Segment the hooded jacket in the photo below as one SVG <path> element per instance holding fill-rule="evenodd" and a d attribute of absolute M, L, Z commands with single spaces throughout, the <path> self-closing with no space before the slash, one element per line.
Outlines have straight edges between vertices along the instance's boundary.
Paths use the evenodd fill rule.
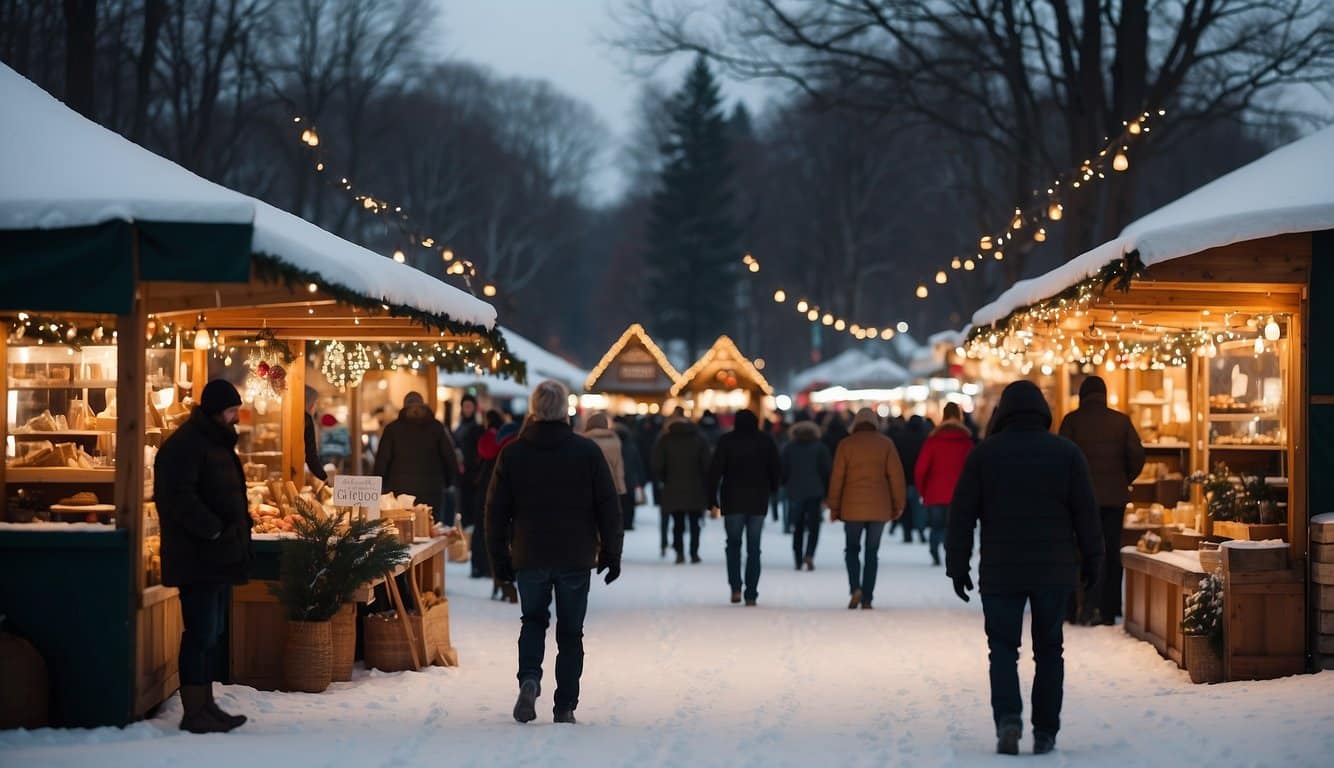
<path fill-rule="evenodd" d="M 1084 454 L 1089 466 L 1098 506 L 1105 508 L 1122 508 L 1130 499 L 1130 486 L 1145 465 L 1145 451 L 1135 428 L 1126 415 L 1108 407 L 1106 385 L 1100 378 L 1090 377 L 1081 384 L 1079 408 L 1065 416 L 1060 427 L 1060 435 L 1074 442 Z"/>
<path fill-rule="evenodd" d="M 622 448 L 620 437 L 611 428 L 599 428 L 586 431 L 583 435 L 593 441 L 602 452 L 607 462 L 618 496 L 623 495 L 626 490 L 625 469 L 623 461 Z"/>
<path fill-rule="evenodd" d="M 662 484 L 660 507 L 664 512 L 689 511 L 703 511 L 710 506 L 707 488 L 707 476 L 710 458 L 710 448 L 694 423 L 682 418 L 667 421 L 661 435 L 653 446 L 651 462 L 654 481 Z"/>
<path fill-rule="evenodd" d="M 791 439 L 783 448 L 781 454 L 782 480 L 790 502 L 798 503 L 812 499 L 823 499 L 827 492 L 832 468 L 832 456 L 821 440 L 819 427 L 814 422 L 804 421 L 794 424 L 790 430 Z"/>
<path fill-rule="evenodd" d="M 708 487 L 709 499 L 726 515 L 741 514 L 753 516 L 763 516 L 768 512 L 770 495 L 777 491 L 781 480 L 780 463 L 776 443 L 770 436 L 759 430 L 758 418 L 753 411 L 743 410 L 736 414 L 734 429 L 720 438 L 709 470 Z"/>
<path fill-rule="evenodd" d="M 967 457 L 974 445 L 971 433 L 961 422 L 947 420 L 934 430 L 923 446 L 915 465 L 914 483 L 926 506 L 942 506 L 950 503 L 958 479 Z"/>
<path fill-rule="evenodd" d="M 827 500 L 832 515 L 845 522 L 886 522 L 897 519 L 902 515 L 906 504 L 906 481 L 902 463 L 894 442 L 879 432 L 875 423 L 865 422 L 854 425 L 852 433 L 840 443 L 835 455 Z"/>
<path fill-rule="evenodd" d="M 499 574 L 508 568 L 582 569 L 595 567 L 599 561 L 620 562 L 623 536 L 620 502 L 604 454 L 593 441 L 574 433 L 569 424 L 558 420 L 526 423 L 518 439 L 502 448 L 494 468 L 486 501 L 484 525 L 488 552 Z"/>
<path fill-rule="evenodd" d="M 994 418 L 993 433 L 968 455 L 951 501 L 946 548 L 947 574 L 954 579 L 969 574 L 975 527 L 981 523 L 980 593 L 997 594 L 1057 588 L 1073 588 L 1077 582 L 1081 554 L 1086 571 L 1097 573 L 1104 557 L 1102 529 L 1086 461 L 1074 443 L 1050 433 L 1051 412 L 1040 390 L 1030 381 L 1016 381 L 1005 388 Z"/>
<path fill-rule="evenodd" d="M 396 420 L 385 426 L 375 457 L 374 473 L 382 477 L 384 491 L 414 495 L 419 503 L 428 504 L 438 512 L 443 509 L 445 488 L 458 483 L 459 473 L 458 462 L 453 443 L 448 432 L 427 406 L 421 403 L 406 405 Z"/>

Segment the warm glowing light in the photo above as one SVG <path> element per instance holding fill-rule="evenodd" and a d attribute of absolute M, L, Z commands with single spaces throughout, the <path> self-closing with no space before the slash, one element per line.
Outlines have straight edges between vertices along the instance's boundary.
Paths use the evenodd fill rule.
<path fill-rule="evenodd" d="M 937 272 L 935 278 L 935 282 L 942 285 L 947 283 L 948 278 L 947 273 L 942 270 Z"/>
<path fill-rule="evenodd" d="M 452 249 L 445 249 L 442 253 L 442 259 L 447 262 L 451 262 L 454 258 L 454 254 Z"/>
<path fill-rule="evenodd" d="M 885 340 L 889 340 L 893 338 L 896 334 L 895 330 L 891 328 L 887 328 L 882 330 L 880 335 L 881 339 Z"/>
<path fill-rule="evenodd" d="M 809 321 L 814 322 L 819 319 L 819 312 L 815 309 L 811 308 L 807 313 L 807 317 Z"/>
<path fill-rule="evenodd" d="M 1127 126 L 1128 132 L 1132 135 L 1139 135 L 1142 131 L 1141 123 L 1137 120 L 1132 122 Z"/>
<path fill-rule="evenodd" d="M 748 266 L 749 271 L 753 273 L 757 273 L 761 270 L 758 261 L 751 261 Z"/>
<path fill-rule="evenodd" d="M 195 331 L 196 332 L 193 344 L 195 350 L 208 350 L 211 345 L 211 340 L 208 331 L 201 327 Z"/>
<path fill-rule="evenodd" d="M 1264 329 L 1264 339 L 1271 341 L 1278 341 L 1281 336 L 1281 329 L 1275 319 L 1271 318 L 1265 326 Z"/>
<path fill-rule="evenodd" d="M 1034 240 L 1040 243 L 1045 241 L 1047 237 L 1046 233 L 1045 228 L 1039 228 L 1034 234 Z"/>
<path fill-rule="evenodd" d="M 834 325 L 835 330 L 840 331 L 844 331 L 846 328 L 846 324 L 844 320 L 840 318 L 835 320 Z"/>
<path fill-rule="evenodd" d="M 483 294 L 487 297 L 493 297 L 497 295 L 497 290 L 495 286 L 491 284 L 486 284 L 483 288 Z"/>
<path fill-rule="evenodd" d="M 1128 157 L 1122 152 L 1118 152 L 1113 159 L 1112 166 L 1114 170 L 1120 172 L 1128 170 L 1129 164 Z"/>
<path fill-rule="evenodd" d="M 786 301 L 786 293 L 781 289 L 779 289 L 774 292 L 773 298 L 776 303 L 782 303 Z"/>
<path fill-rule="evenodd" d="M 822 324 L 826 326 L 830 326 L 834 324 L 834 319 L 833 315 L 829 313 L 825 313 L 821 318 Z"/>
<path fill-rule="evenodd" d="M 405 253 L 401 250 L 395 250 L 393 253 L 393 260 L 398 263 L 405 263 Z"/>
<path fill-rule="evenodd" d="M 909 324 L 905 321 L 900 321 L 896 327 L 899 333 L 907 333 L 909 330 Z"/>
<path fill-rule="evenodd" d="M 992 236 L 984 236 L 980 238 L 979 246 L 981 250 L 989 250 L 993 247 Z"/>
<path fill-rule="evenodd" d="M 1050 204 L 1048 211 L 1048 216 L 1050 220 L 1057 221 L 1061 220 L 1063 213 L 1063 206 L 1058 202 L 1054 202 Z"/>
<path fill-rule="evenodd" d="M 975 262 L 971 260 L 965 261 L 963 266 L 966 271 L 973 271 L 976 266 Z"/>
<path fill-rule="evenodd" d="M 923 284 L 916 287 L 916 295 L 919 299 L 923 299 L 927 298 L 928 294 L 928 288 Z"/>
<path fill-rule="evenodd" d="M 796 307 L 798 312 L 805 312 L 809 309 L 809 305 L 806 300 L 802 299 L 797 303 Z"/>
<path fill-rule="evenodd" d="M 957 270 L 962 267 L 962 262 L 960 258 L 954 257 L 951 262 L 951 268 Z"/>
<path fill-rule="evenodd" d="M 309 293 L 314 293 L 318 291 L 318 285 L 312 282 L 308 284 L 307 289 Z"/>

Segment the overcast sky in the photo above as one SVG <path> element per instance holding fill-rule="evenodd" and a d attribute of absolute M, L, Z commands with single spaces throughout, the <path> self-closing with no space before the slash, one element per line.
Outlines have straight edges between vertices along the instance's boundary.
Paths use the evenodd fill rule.
<path fill-rule="evenodd" d="M 441 56 L 478 62 L 503 75 L 547 78 L 563 91 L 590 104 L 619 141 L 624 139 L 632 128 L 635 99 L 643 82 L 642 76 L 625 71 L 625 56 L 603 42 L 617 33 L 610 11 L 619 0 L 437 0 L 440 10 L 439 35 Z M 739 97 L 757 112 L 775 88 L 760 83 L 724 83 L 724 92 L 729 104 Z M 621 188 L 621 177 L 615 166 L 615 151 L 610 151 L 604 159 L 606 169 L 597 182 L 600 199 L 612 198 Z M 659 70 L 654 76 L 676 88 L 688 61 L 683 59 Z"/>

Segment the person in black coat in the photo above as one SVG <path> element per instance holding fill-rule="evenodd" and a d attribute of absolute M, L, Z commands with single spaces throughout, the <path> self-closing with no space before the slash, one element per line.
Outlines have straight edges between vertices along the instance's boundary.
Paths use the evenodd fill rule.
<path fill-rule="evenodd" d="M 1122 594 L 1121 540 L 1126 503 L 1130 502 L 1130 487 L 1143 468 L 1146 458 L 1141 439 L 1128 416 L 1108 407 L 1106 383 L 1099 376 L 1090 376 L 1082 382 L 1079 392 L 1080 400 L 1078 409 L 1065 415 L 1058 434 L 1076 443 L 1088 461 L 1102 522 L 1105 552 L 1103 577 L 1092 593 L 1083 595 L 1082 611 L 1078 617 L 1081 623 L 1112 625 L 1121 612 Z"/>
<path fill-rule="evenodd" d="M 709 445 L 694 423 L 682 416 L 673 416 L 666 424 L 665 430 L 654 446 L 651 463 L 654 479 L 659 483 L 661 490 L 657 500 L 660 508 L 660 532 L 661 554 L 665 557 L 667 546 L 667 518 L 673 520 L 673 542 L 677 564 L 685 563 L 684 531 L 688 520 L 690 528 L 690 554 L 693 563 L 699 563 L 699 540 L 701 517 L 710 504 L 707 486 L 710 455 Z"/>
<path fill-rule="evenodd" d="M 470 394 L 465 394 L 460 401 L 460 420 L 452 434 L 453 446 L 462 454 L 461 471 L 458 486 L 458 501 L 463 526 L 468 527 L 473 525 L 481 506 L 485 489 L 478 486 L 481 460 L 478 451 L 478 444 L 486 429 L 478 420 L 476 398 Z"/>
<path fill-rule="evenodd" d="M 529 419 L 517 440 L 502 448 L 494 468 L 485 509 L 486 540 L 497 579 L 517 582 L 522 612 L 522 627 L 519 639 L 519 670 L 520 694 L 514 710 L 515 720 L 526 723 L 536 718 L 535 703 L 539 693 L 552 594 L 556 602 L 558 656 L 556 660 L 555 722 L 574 723 L 583 665 L 583 624 L 587 609 L 591 568 L 607 572 L 606 583 L 611 584 L 620 576 L 623 535 L 620 505 L 613 479 L 601 449 L 593 441 L 573 432 L 567 417 L 568 390 L 556 381 L 538 383 L 531 397 Z"/>
<path fill-rule="evenodd" d="M 993 433 L 968 455 L 950 506 L 946 552 L 947 572 L 959 597 L 967 602 L 973 586 L 970 569 L 975 527 L 981 523 L 980 587 L 989 647 L 993 714 L 998 733 L 998 752 L 1016 755 L 1022 727 L 1022 708 L 1017 665 L 1025 605 L 1030 606 L 1036 671 L 1032 695 L 1035 752 L 1052 751 L 1059 728 L 1063 683 L 1063 621 L 1066 601 L 1077 584 L 1091 585 L 1097 580 L 1103 556 L 1102 531 L 1088 466 L 1077 445 L 1050 433 L 1052 414 L 1038 387 L 1030 381 L 1016 381 L 1005 388 L 994 419 Z"/>
<path fill-rule="evenodd" d="M 647 482 L 647 473 L 642 455 L 639 450 L 627 419 L 621 417 L 616 419 L 613 427 L 621 443 L 622 464 L 625 475 L 625 492 L 621 496 L 621 501 L 624 530 L 633 530 L 637 498 L 643 487 Z"/>
<path fill-rule="evenodd" d="M 802 421 L 793 425 L 791 429 L 792 439 L 781 450 L 781 471 L 794 526 L 792 543 L 796 568 L 800 570 L 804 564 L 808 571 L 814 570 L 813 557 L 818 541 L 823 514 L 822 505 L 828 490 L 833 461 L 830 452 L 820 439 L 820 428 L 813 422 Z"/>
<path fill-rule="evenodd" d="M 179 588 L 183 627 L 178 665 L 184 714 L 180 728 L 195 733 L 227 732 L 241 725 L 247 718 L 222 711 L 213 700 L 212 685 L 224 650 L 221 644 L 232 586 L 246 583 L 248 565 L 252 556 L 245 474 L 235 450 L 241 398 L 232 384 L 220 379 L 208 382 L 190 419 L 163 443 L 154 462 L 154 499 L 160 522 L 163 585 Z"/>
<path fill-rule="evenodd" d="M 739 603 L 744 598 L 747 606 L 756 605 L 761 567 L 760 539 L 770 496 L 781 484 L 781 470 L 777 446 L 772 438 L 759 430 L 758 418 L 753 411 L 743 410 L 736 414 L 734 430 L 721 437 L 709 468 L 708 479 L 708 494 L 713 506 L 720 507 L 724 518 L 728 577 L 732 592 L 731 603 Z M 746 546 L 745 571 L 743 583 L 741 550 L 743 534 Z"/>
<path fill-rule="evenodd" d="M 437 519 L 449 526 L 454 523 L 447 515 L 444 503 L 446 488 L 459 482 L 458 460 L 450 435 L 442 423 L 438 421 L 419 393 L 411 392 L 405 396 L 403 408 L 395 421 L 385 426 L 375 457 L 374 474 L 382 477 L 384 491 L 415 496 L 417 502 L 432 506 Z"/>
<path fill-rule="evenodd" d="M 907 506 L 900 522 L 903 528 L 904 543 L 912 543 L 912 534 L 916 529 L 920 543 L 926 543 L 925 526 L 925 509 L 922 503 L 919 490 L 913 485 L 915 474 L 916 461 L 931 431 L 927 421 L 919 415 L 913 415 L 902 429 L 896 430 L 890 435 L 899 454 L 908 483 L 907 496 Z"/>

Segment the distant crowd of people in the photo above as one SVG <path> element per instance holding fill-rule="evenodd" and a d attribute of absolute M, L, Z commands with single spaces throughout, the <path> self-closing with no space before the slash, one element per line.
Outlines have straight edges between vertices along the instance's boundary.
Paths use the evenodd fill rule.
<path fill-rule="evenodd" d="M 1105 383 L 1090 376 L 1080 389 L 1081 403 L 1052 434 L 1052 412 L 1036 385 L 1021 380 L 1006 387 L 980 442 L 978 426 L 956 404 L 945 405 L 939 426 L 920 417 L 884 419 L 868 408 L 852 414 L 800 412 L 763 421 L 752 410 L 691 420 L 680 410 L 663 418 L 617 418 L 592 413 L 577 430 L 568 412 L 568 389 L 553 380 L 536 385 L 523 423 L 497 411 L 478 412 L 476 399 L 464 397 L 453 430 L 440 421 L 417 392 L 408 394 L 396 419 L 384 426 L 373 461 L 385 490 L 413 495 L 438 509 L 442 521 L 473 528 L 472 576 L 493 578 L 493 597 L 520 603 L 517 721 L 535 720 L 552 603 L 556 614 L 554 721 L 574 724 L 584 660 L 583 630 L 593 569 L 611 585 L 621 574 L 622 540 L 649 488 L 659 509 L 660 555 L 672 548 L 678 564 L 702 562 L 698 539 L 706 513 L 722 518 L 726 536 L 725 562 L 731 602 L 758 605 L 762 527 L 771 514 L 791 536 L 794 569 L 812 571 L 826 507 L 831 521 L 843 523 L 850 609 L 873 609 L 879 546 L 886 534 L 901 530 L 904 543 L 928 543 L 932 564 L 941 565 L 961 600 L 980 590 L 990 651 L 992 703 L 1000 753 L 1016 754 L 1023 724 L 1017 665 L 1024 611 L 1030 609 L 1036 667 L 1033 695 L 1034 750 L 1049 753 L 1056 744 L 1063 682 L 1062 627 L 1065 620 L 1111 624 L 1120 611 L 1119 542 L 1129 486 L 1144 464 L 1144 450 L 1128 417 L 1108 408 Z M 234 730 L 246 719 L 220 710 L 210 688 L 232 584 L 244 583 L 251 553 L 244 473 L 235 452 L 239 394 L 221 380 L 209 383 L 190 421 L 158 451 L 155 494 L 161 522 L 164 584 L 180 588 L 184 628 L 180 656 L 184 730 L 207 733 Z M 972 556 L 977 526 L 981 527 L 979 581 L 972 582 Z M 318 458 L 308 398 L 307 461 Z"/>

